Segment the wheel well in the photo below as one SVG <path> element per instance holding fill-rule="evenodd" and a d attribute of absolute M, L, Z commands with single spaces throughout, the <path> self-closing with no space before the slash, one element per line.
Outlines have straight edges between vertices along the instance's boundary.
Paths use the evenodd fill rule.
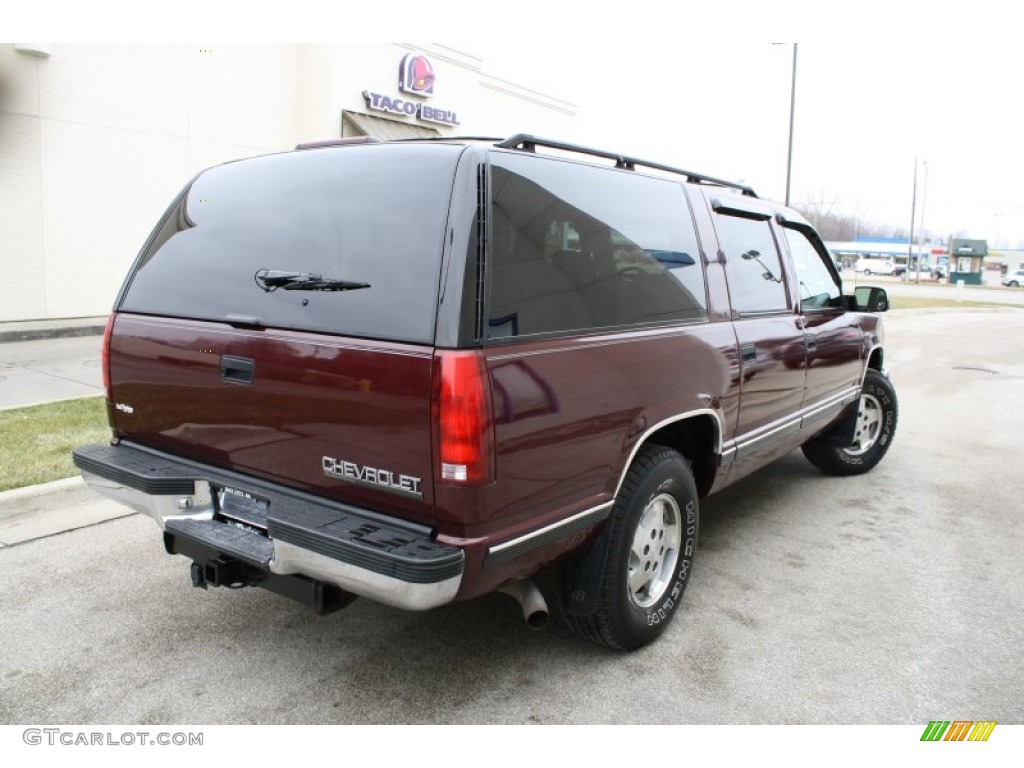
<path fill-rule="evenodd" d="M 876 348 L 871 352 L 868 363 L 867 368 L 876 370 L 881 372 L 883 369 L 883 365 L 884 357 L 882 348 Z"/>
<path fill-rule="evenodd" d="M 665 446 L 676 450 L 689 460 L 699 496 L 704 498 L 710 490 L 715 478 L 716 468 L 717 424 L 710 415 L 696 415 L 665 426 L 650 435 L 645 443 Z"/>

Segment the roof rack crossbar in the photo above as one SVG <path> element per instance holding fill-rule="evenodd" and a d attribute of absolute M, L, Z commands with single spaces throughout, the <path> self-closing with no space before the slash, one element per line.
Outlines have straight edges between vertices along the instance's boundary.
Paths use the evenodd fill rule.
<path fill-rule="evenodd" d="M 550 140 L 528 134 L 517 134 L 499 142 L 494 146 L 507 149 L 519 149 L 524 151 L 533 152 L 537 146 L 589 155 L 615 161 L 615 167 L 627 170 L 635 170 L 636 166 L 649 168 L 684 176 L 692 183 L 717 185 L 737 189 L 747 196 L 758 197 L 753 189 L 745 185 L 657 163 L 630 157 L 619 154 L 554 140 Z"/>

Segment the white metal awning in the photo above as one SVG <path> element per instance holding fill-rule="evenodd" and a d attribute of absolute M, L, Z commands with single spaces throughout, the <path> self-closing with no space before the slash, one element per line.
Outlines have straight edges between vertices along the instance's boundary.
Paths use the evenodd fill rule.
<path fill-rule="evenodd" d="M 412 124 L 402 121 L 373 116 L 345 110 L 342 114 L 342 137 L 366 135 L 383 140 L 397 140 L 415 138 L 431 138 L 441 136 L 441 132 L 434 128 Z"/>

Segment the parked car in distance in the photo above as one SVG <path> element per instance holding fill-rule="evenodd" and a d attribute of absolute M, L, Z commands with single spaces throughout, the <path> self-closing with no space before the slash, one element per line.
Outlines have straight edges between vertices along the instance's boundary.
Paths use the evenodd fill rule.
<path fill-rule="evenodd" d="M 896 276 L 905 276 L 909 279 L 915 279 L 919 277 L 923 279 L 941 279 L 945 277 L 944 267 L 932 265 L 927 263 L 922 263 L 919 267 L 915 265 L 909 268 L 905 265 L 898 265 L 894 274 Z"/>
<path fill-rule="evenodd" d="M 1008 272 L 1002 277 L 1001 282 L 1002 286 L 1017 287 L 1024 285 L 1024 267 L 1016 270 Z"/>
<path fill-rule="evenodd" d="M 855 271 L 866 276 L 877 275 L 884 275 L 888 276 L 895 275 L 897 268 L 893 261 L 880 259 L 871 259 L 859 258 L 855 265 Z"/>

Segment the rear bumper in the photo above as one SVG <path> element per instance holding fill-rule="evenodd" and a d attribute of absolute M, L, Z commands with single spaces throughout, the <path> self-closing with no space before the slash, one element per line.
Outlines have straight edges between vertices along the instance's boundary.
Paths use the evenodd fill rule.
<path fill-rule="evenodd" d="M 182 539 L 188 544 L 173 551 L 199 547 L 275 575 L 301 575 L 389 605 L 410 610 L 426 610 L 453 601 L 462 580 L 465 556 L 460 548 L 435 542 L 429 529 L 245 476 L 190 462 L 124 442 L 119 445 L 88 445 L 74 450 L 73 457 L 87 484 L 94 490 L 153 518 L 170 540 Z M 217 490 L 227 487 L 259 498 L 261 511 L 256 524 L 244 527 L 227 523 L 220 514 Z"/>

